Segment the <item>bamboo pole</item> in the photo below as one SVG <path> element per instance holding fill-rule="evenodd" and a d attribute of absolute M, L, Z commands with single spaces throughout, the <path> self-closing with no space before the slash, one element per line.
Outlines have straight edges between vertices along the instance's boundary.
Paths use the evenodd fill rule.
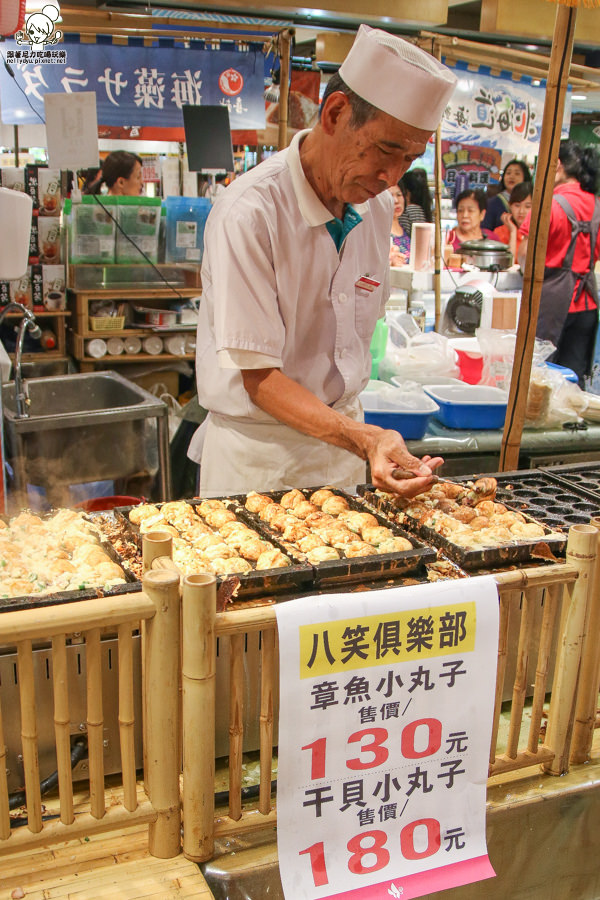
<path fill-rule="evenodd" d="M 37 609 L 33 617 L 30 609 L 2 613 L 0 617 L 0 645 L 12 646 L 21 641 L 43 638 L 51 638 L 58 635 L 98 628 L 108 630 L 126 622 L 134 623 L 153 614 L 153 607 L 143 593 L 134 593 L 111 597 L 103 597 Z"/>
<path fill-rule="evenodd" d="M 32 643 L 28 640 L 19 642 L 17 647 L 18 661 L 18 674 L 21 715 L 21 735 L 24 775 L 27 804 L 28 828 L 31 833 L 39 833 L 42 828 L 40 778 L 38 752 L 34 672 L 33 665 Z"/>
<path fill-rule="evenodd" d="M 260 770 L 259 809 L 262 814 L 268 814 L 271 809 L 271 778 L 272 764 L 274 691 L 276 630 L 272 628 L 262 632 L 261 677 L 260 730 L 259 746 L 260 750 Z"/>
<path fill-rule="evenodd" d="M 570 527 L 567 548 L 567 560 L 578 568 L 579 576 L 572 589 L 568 591 L 570 602 L 561 619 L 561 631 L 545 742 L 545 746 L 554 752 L 553 763 L 544 765 L 543 770 L 550 774 L 559 775 L 568 771 L 570 741 L 572 732 L 580 673 L 581 658 L 587 610 L 593 583 L 599 530 L 589 525 L 575 525 Z"/>
<path fill-rule="evenodd" d="M 69 702 L 66 636 L 60 635 L 52 638 L 52 661 L 54 700 L 54 720 L 58 777 L 60 805 L 60 818 L 62 823 L 69 826 L 74 820 L 72 771 L 71 764 L 70 717 Z"/>
<path fill-rule="evenodd" d="M 244 661 L 245 633 L 230 635 L 230 696 L 229 719 L 229 817 L 236 821 L 240 819 L 242 814 L 241 798 L 242 778 L 242 759 L 244 728 L 243 723 Z"/>
<path fill-rule="evenodd" d="M 511 613 L 512 607 L 516 605 L 521 595 L 520 591 L 505 592 L 499 596 L 499 633 L 498 654 L 494 710 L 489 763 L 493 764 L 496 758 L 497 744 L 503 692 L 508 654 L 508 637 Z"/>
<path fill-rule="evenodd" d="M 595 727 L 600 681 L 600 517 L 591 518 L 591 525 L 598 529 L 598 540 L 588 623 L 582 656 L 581 677 L 576 709 L 571 758 L 572 763 L 582 763 L 587 761 L 591 749 Z"/>
<path fill-rule="evenodd" d="M 281 31 L 279 35 L 280 79 L 279 112 L 278 137 L 278 151 L 288 147 L 289 89 L 290 65 L 290 57 L 291 43 L 294 33 L 293 29 L 286 28 Z"/>
<path fill-rule="evenodd" d="M 98 628 L 86 632 L 87 727 L 91 812 L 97 818 L 102 818 L 105 813 L 104 772 L 104 731 L 102 685 L 102 662 L 100 632 Z"/>
<path fill-rule="evenodd" d="M 184 827 L 183 850 L 185 857 L 198 863 L 208 860 L 214 855 L 215 713 L 216 667 L 216 640 L 214 628 L 216 609 L 216 580 L 213 575 L 195 574 L 184 578 L 182 619 L 183 629 L 182 664 L 183 700 L 183 817 Z"/>
<path fill-rule="evenodd" d="M 7 763 L 7 748 L 5 744 L 2 709 L 2 705 L 0 701 L 0 843 L 9 838 L 11 833 L 9 809 L 9 799 L 7 773 L 6 765 Z"/>
<path fill-rule="evenodd" d="M 434 234 L 434 276 L 433 280 L 435 303 L 435 331 L 439 332 L 441 328 L 442 313 L 441 298 L 441 278 L 443 249 L 441 245 L 441 209 L 442 187 L 442 127 L 440 122 L 435 133 L 435 157 L 434 174 L 435 182 L 434 191 L 435 195 Z M 441 44 L 434 42 L 434 56 L 441 62 Z"/>
<path fill-rule="evenodd" d="M 517 469 L 530 379 L 532 358 L 544 273 L 552 195 L 560 141 L 566 89 L 572 53 L 576 8 L 558 5 L 547 84 L 543 118 L 524 277 L 510 390 L 500 455 L 500 471 Z"/>
<path fill-rule="evenodd" d="M 118 631 L 118 657 L 119 711 L 118 715 L 121 756 L 121 769 L 123 781 L 123 801 L 125 808 L 129 811 L 135 811 L 137 804 L 135 754 L 135 726 L 133 676 L 133 639 L 131 627 L 127 625 L 120 625 Z"/>
<path fill-rule="evenodd" d="M 142 549 L 143 569 L 145 573 L 151 568 L 154 560 L 163 557 L 172 557 L 172 535 L 167 532 L 162 532 L 158 531 L 148 533 L 143 536 Z"/>
<path fill-rule="evenodd" d="M 529 752 L 537 752 L 539 748 L 539 738 L 552 649 L 552 640 L 558 607 L 560 600 L 560 586 L 552 585 L 546 589 L 535 677 L 528 746 Z"/>
<path fill-rule="evenodd" d="M 506 753 L 507 758 L 515 758 L 517 754 L 523 715 L 524 703 L 527 690 L 527 674 L 529 666 L 529 648 L 534 627 L 535 605 L 539 595 L 537 591 L 529 590 L 523 593 L 516 669 L 512 695 L 511 712 Z"/>
<path fill-rule="evenodd" d="M 162 858 L 172 858 L 180 853 L 180 809 L 179 786 L 180 762 L 177 753 L 177 736 L 180 728 L 178 695 L 179 675 L 180 606 L 179 595 L 179 578 L 173 573 L 166 571 L 147 571 L 143 578 L 143 588 L 156 607 L 156 615 L 146 623 L 146 640 L 144 691 L 144 706 L 146 713 L 147 756 L 149 797 L 158 814 L 157 821 L 150 826 L 149 847 L 151 855 Z"/>

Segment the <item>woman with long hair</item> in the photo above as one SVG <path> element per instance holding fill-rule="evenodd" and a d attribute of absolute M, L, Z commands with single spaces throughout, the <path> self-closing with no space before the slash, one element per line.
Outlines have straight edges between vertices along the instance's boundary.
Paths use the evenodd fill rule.
<path fill-rule="evenodd" d="M 390 266 L 401 266 L 407 264 L 409 260 L 410 248 L 410 237 L 399 222 L 406 207 L 406 194 L 401 180 L 397 185 L 393 186 L 388 189 L 394 200 L 394 212 L 391 229 L 390 238 Z"/>
<path fill-rule="evenodd" d="M 598 292 L 593 268 L 600 255 L 600 200 L 596 197 L 600 167 L 600 160 L 595 150 L 582 147 L 573 141 L 567 140 L 560 143 L 549 225 L 544 277 L 536 333 L 538 338 L 551 341 L 557 348 L 551 360 L 575 371 L 583 389 L 585 375 L 590 374 L 598 322 Z M 521 227 L 524 237 L 518 252 L 519 262 L 523 268 L 526 257 L 530 220 L 529 215 Z"/>
<path fill-rule="evenodd" d="M 512 190 L 518 183 L 525 182 L 532 184 L 532 178 L 531 173 L 526 163 L 515 158 L 507 163 L 502 174 L 500 184 L 500 192 L 488 200 L 486 214 L 482 227 L 493 230 L 503 224 L 502 219 L 503 214 L 509 212 L 509 200 Z"/>
<path fill-rule="evenodd" d="M 415 223 L 432 222 L 431 196 L 429 190 L 426 170 L 418 167 L 409 170 L 400 180 L 399 185 L 405 196 L 405 209 L 398 221 L 410 239 L 412 226 Z"/>
<path fill-rule="evenodd" d="M 109 195 L 137 196 L 141 193 L 143 185 L 142 178 L 142 160 L 138 155 L 122 150 L 110 152 L 102 163 L 98 176 L 93 182 L 85 184 L 82 190 L 83 194 L 99 194 L 103 185 L 107 186 Z"/>

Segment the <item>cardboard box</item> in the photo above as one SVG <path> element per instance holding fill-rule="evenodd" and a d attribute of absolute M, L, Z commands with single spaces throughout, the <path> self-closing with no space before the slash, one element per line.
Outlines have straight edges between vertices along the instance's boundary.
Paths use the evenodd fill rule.
<path fill-rule="evenodd" d="M 31 274 L 30 278 L 31 284 L 32 303 L 34 311 L 44 311 L 44 303 L 42 265 L 38 264 L 30 265 Z"/>
<path fill-rule="evenodd" d="M 29 267 L 27 272 L 19 279 L 10 282 L 10 299 L 25 306 L 31 310 L 33 306 L 32 298 L 31 275 L 31 267 Z"/>
<path fill-rule="evenodd" d="M 54 217 L 44 217 L 40 216 L 37 220 L 39 261 L 43 264 L 52 265 L 57 265 L 63 263 L 62 254 L 60 224 L 58 220 Z"/>
<path fill-rule="evenodd" d="M 51 169 L 45 166 L 29 165 L 25 167 L 26 177 L 25 188 L 32 198 L 34 209 L 38 209 L 41 216 L 59 216 L 61 209 L 61 178 L 59 169 Z"/>
<path fill-rule="evenodd" d="M 66 309 L 65 265 L 42 265 L 43 303 L 44 308 L 49 311 L 60 311 Z"/>
<path fill-rule="evenodd" d="M 38 223 L 39 219 L 37 213 L 33 212 L 29 245 L 29 263 L 38 263 L 40 255 L 39 238 Z"/>

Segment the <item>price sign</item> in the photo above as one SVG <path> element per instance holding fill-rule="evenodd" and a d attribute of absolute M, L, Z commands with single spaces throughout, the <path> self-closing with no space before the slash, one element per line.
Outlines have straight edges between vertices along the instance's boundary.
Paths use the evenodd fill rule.
<path fill-rule="evenodd" d="M 280 869 L 285 895 L 288 900 L 413 898 L 493 876 L 485 841 L 486 783 L 493 714 L 498 634 L 498 598 L 496 584 L 490 576 L 362 593 L 304 598 L 277 606 L 280 647 L 280 696 L 278 796 L 278 845 Z"/>

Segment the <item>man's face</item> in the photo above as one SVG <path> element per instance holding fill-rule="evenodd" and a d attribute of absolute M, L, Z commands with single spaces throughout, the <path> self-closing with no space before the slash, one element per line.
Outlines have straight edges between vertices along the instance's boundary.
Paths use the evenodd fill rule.
<path fill-rule="evenodd" d="M 338 201 L 356 204 L 364 202 L 396 184 L 414 161 L 423 155 L 431 132 L 412 127 L 382 112 L 359 128 L 351 128 L 350 123 L 351 113 L 349 103 L 340 114 L 335 126 L 333 137 L 335 146 L 332 162 L 331 179 L 333 194 Z"/>

